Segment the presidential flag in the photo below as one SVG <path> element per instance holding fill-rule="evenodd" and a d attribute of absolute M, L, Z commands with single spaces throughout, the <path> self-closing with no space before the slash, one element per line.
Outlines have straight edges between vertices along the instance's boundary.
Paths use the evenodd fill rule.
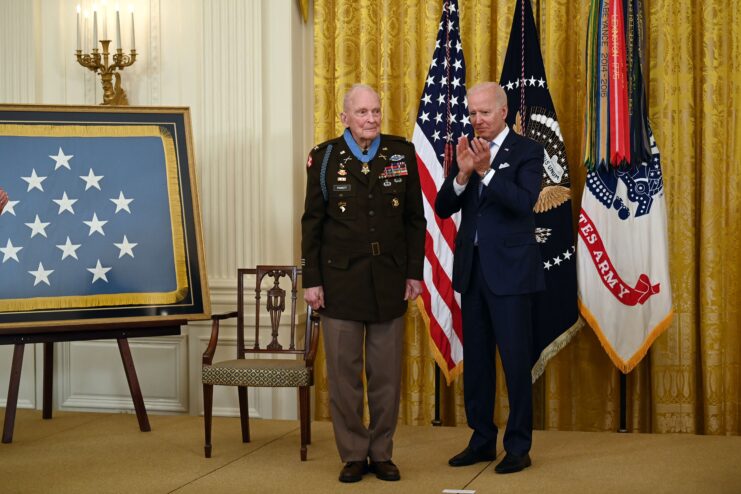
<path fill-rule="evenodd" d="M 458 0 L 446 0 L 443 4 L 441 18 L 434 51 L 422 94 L 412 140 L 416 148 L 427 228 L 425 252 L 423 291 L 418 303 L 429 330 L 432 352 L 448 384 L 462 371 L 463 354 L 460 297 L 452 288 L 452 272 L 455 236 L 460 222 L 459 213 L 445 220 L 438 218 L 434 211 L 436 196 L 449 170 L 453 147 L 461 135 L 471 133 L 466 97 L 466 69 L 460 37 Z M 449 150 L 446 157 L 446 145 Z"/>
<path fill-rule="evenodd" d="M 507 122 L 513 130 L 542 144 L 545 149 L 541 190 L 535 209 L 536 232 L 545 271 L 546 290 L 533 295 L 533 327 L 532 376 L 534 381 L 542 374 L 548 361 L 573 338 L 579 328 L 578 320 L 575 246 L 572 225 L 572 209 L 570 176 L 563 138 L 548 86 L 530 0 L 517 0 L 508 46 L 500 80 L 508 99 Z"/>
<path fill-rule="evenodd" d="M 158 126 L 61 125 L 55 126 L 0 123 L 0 183 L 10 198 L 0 217 L 0 317 L 27 311 L 66 311 L 83 308 L 170 304 L 183 300 L 189 289 L 181 208 L 181 195 L 173 136 Z"/>
<path fill-rule="evenodd" d="M 638 0 L 591 0 L 586 49 L 587 71 L 587 100 L 585 117 L 584 162 L 588 169 L 578 224 L 578 274 L 580 311 L 593 329 L 614 364 L 624 373 L 630 372 L 646 354 L 652 342 L 668 327 L 673 314 L 669 274 L 666 206 L 659 150 L 648 121 L 642 68 L 644 48 L 642 2 Z"/>

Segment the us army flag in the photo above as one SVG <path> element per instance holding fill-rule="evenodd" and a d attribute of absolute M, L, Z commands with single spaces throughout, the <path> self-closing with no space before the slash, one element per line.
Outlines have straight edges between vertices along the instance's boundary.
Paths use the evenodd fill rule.
<path fill-rule="evenodd" d="M 669 273 L 666 207 L 659 150 L 648 122 L 641 66 L 643 46 L 641 0 L 592 0 L 587 39 L 587 100 L 585 122 L 585 161 L 588 171 L 578 223 L 577 264 L 580 312 L 594 331 L 613 362 L 622 372 L 628 373 L 640 362 L 655 339 L 668 327 L 673 314 Z"/>

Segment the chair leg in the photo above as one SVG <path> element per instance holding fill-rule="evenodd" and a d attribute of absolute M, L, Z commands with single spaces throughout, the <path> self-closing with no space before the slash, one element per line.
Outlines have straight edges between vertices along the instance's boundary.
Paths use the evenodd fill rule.
<path fill-rule="evenodd" d="M 299 405 L 301 440 L 301 449 L 300 451 L 301 461 L 306 461 L 307 457 L 307 445 L 309 442 L 310 431 L 309 433 L 309 386 L 301 386 L 299 389 Z"/>
<path fill-rule="evenodd" d="M 243 386 L 239 386 L 238 389 L 239 404 L 240 410 L 240 416 L 242 435 L 242 442 L 250 442 L 249 416 L 248 411 L 248 404 L 247 387 Z"/>
<path fill-rule="evenodd" d="M 204 421 L 205 435 L 204 453 L 206 458 L 210 458 L 212 449 L 211 438 L 212 416 L 213 390 L 213 385 L 203 384 Z"/>
<path fill-rule="evenodd" d="M 307 443 L 309 446 L 312 442 L 311 437 L 311 408 L 310 399 L 311 393 L 310 395 L 311 388 L 307 386 L 306 390 L 307 402 L 306 417 L 307 415 L 306 425 Z"/>

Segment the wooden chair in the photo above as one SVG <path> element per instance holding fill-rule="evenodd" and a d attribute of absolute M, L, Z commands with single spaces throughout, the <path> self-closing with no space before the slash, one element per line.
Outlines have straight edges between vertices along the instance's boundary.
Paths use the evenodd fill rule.
<path fill-rule="evenodd" d="M 205 457 L 211 457 L 211 435 L 213 392 L 213 385 L 229 385 L 238 387 L 238 393 L 243 443 L 250 441 L 247 392 L 248 387 L 298 387 L 301 440 L 301 461 L 306 461 L 307 446 L 311 441 L 310 418 L 310 388 L 313 384 L 313 367 L 319 336 L 319 317 L 307 306 L 307 321 L 302 345 L 296 345 L 296 300 L 301 270 L 294 266 L 257 266 L 256 269 L 239 269 L 237 311 L 212 316 L 212 329 L 210 341 L 202 359 L 202 377 L 204 401 Z M 220 320 L 237 317 L 237 359 L 213 363 L 213 359 L 218 343 Z M 250 349 L 245 346 L 245 280 L 247 276 L 255 276 L 255 305 L 254 344 Z M 290 343 L 286 350 L 278 341 L 281 319 L 286 307 L 286 287 L 290 292 L 290 325 L 283 329 L 290 329 Z M 265 310 L 269 316 L 271 333 L 269 342 L 263 349 L 260 344 L 261 295 L 264 291 L 267 295 Z M 247 354 L 253 354 L 258 358 L 245 358 Z M 268 286 L 272 279 L 272 287 Z"/>

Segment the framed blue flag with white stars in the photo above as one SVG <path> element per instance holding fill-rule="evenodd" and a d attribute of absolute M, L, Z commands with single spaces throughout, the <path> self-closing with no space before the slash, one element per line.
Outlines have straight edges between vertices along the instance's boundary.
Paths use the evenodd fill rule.
<path fill-rule="evenodd" d="M 188 108 L 35 106 L 0 106 L 0 186 L 10 198 L 0 216 L 0 334 L 32 328 L 168 318 L 182 320 L 207 318 L 210 310 Z"/>

